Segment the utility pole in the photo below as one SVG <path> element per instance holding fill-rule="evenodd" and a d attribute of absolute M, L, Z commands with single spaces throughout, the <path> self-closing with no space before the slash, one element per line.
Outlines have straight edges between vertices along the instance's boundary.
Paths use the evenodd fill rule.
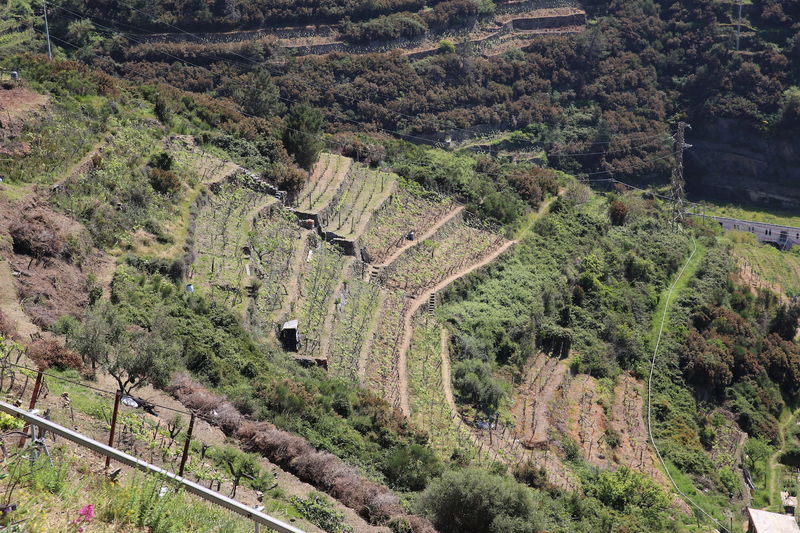
<path fill-rule="evenodd" d="M 678 124 L 678 130 L 675 136 L 675 159 L 671 182 L 672 191 L 672 227 L 674 231 L 684 220 L 686 207 L 685 202 L 685 193 L 684 189 L 685 183 L 683 173 L 683 152 L 685 148 L 689 148 L 692 146 L 685 143 L 685 128 L 691 129 L 690 125 L 681 121 Z"/>
<path fill-rule="evenodd" d="M 44 19 L 47 39 L 48 57 L 51 62 L 52 60 L 52 56 L 51 43 L 49 31 L 48 17 L 47 12 L 47 7 L 46 0 L 43 0 L 44 10 Z"/>
<path fill-rule="evenodd" d="M 736 50 L 738 51 L 740 48 L 740 33 L 742 17 L 742 10 L 743 0 L 738 0 L 738 18 L 736 34 Z"/>

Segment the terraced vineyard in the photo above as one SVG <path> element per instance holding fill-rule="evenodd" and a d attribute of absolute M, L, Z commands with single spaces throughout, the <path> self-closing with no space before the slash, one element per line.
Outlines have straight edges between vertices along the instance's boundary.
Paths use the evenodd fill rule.
<path fill-rule="evenodd" d="M 380 392 L 386 400 L 395 405 L 399 405 L 399 387 L 398 348 L 399 341 L 403 332 L 403 316 L 409 304 L 409 300 L 402 291 L 394 291 L 388 290 L 379 311 L 379 317 L 373 340 L 370 346 L 370 353 L 365 368 L 365 374 L 361 382 L 376 391 Z"/>
<path fill-rule="evenodd" d="M 451 456 L 455 449 L 465 450 L 474 448 L 474 442 L 466 426 L 454 417 L 445 395 L 441 368 L 442 360 L 441 326 L 428 314 L 416 316 L 414 320 L 414 333 L 407 359 L 408 369 L 411 418 L 417 425 L 428 433 L 431 445 L 443 459 Z"/>
<path fill-rule="evenodd" d="M 304 271 L 300 280 L 300 294 L 298 318 L 300 322 L 303 339 L 303 351 L 311 355 L 319 355 L 321 344 L 323 328 L 328 311 L 333 299 L 333 294 L 342 273 L 342 253 L 335 247 L 326 243 L 320 243 L 316 246 L 310 245 L 306 261 L 308 266 Z"/>
<path fill-rule="evenodd" d="M 260 282 L 258 290 L 252 293 L 256 318 L 262 326 L 272 321 L 275 311 L 281 308 L 288 293 L 286 286 L 287 281 L 296 274 L 293 270 L 293 260 L 298 248 L 304 246 L 303 234 L 294 215 L 282 208 L 275 208 L 261 213 L 256 219 L 249 237 L 252 271 Z"/>
<path fill-rule="evenodd" d="M 244 301 L 244 287 L 250 282 L 249 259 L 246 253 L 251 229 L 252 219 L 258 211 L 275 202 L 276 199 L 242 186 L 234 180 L 220 186 L 215 192 L 201 196 L 196 203 L 196 216 L 193 229 L 195 257 L 189 276 L 197 291 L 209 294 L 234 307 L 242 305 Z"/>
<path fill-rule="evenodd" d="M 387 198 L 396 188 L 397 180 L 395 175 L 384 172 L 373 171 L 361 165 L 352 166 L 351 174 L 346 182 L 346 186 L 330 214 L 329 229 L 347 238 L 352 238 L 361 233 L 369 221 L 371 215 Z"/>
<path fill-rule="evenodd" d="M 411 294 L 416 295 L 433 286 L 438 282 L 471 265 L 478 262 L 488 253 L 501 245 L 505 240 L 502 236 L 467 223 L 457 217 L 441 228 L 429 239 L 422 241 L 385 268 L 381 276 L 387 286 L 404 290 Z"/>
<path fill-rule="evenodd" d="M 377 285 L 359 279 L 359 271 L 355 266 L 350 269 L 336 296 L 330 344 L 328 352 L 329 368 L 334 374 L 354 381 L 358 381 L 359 367 L 359 358 L 368 336 L 371 322 L 380 303 L 380 291 Z"/>
<path fill-rule="evenodd" d="M 447 213 L 453 209 L 455 205 L 451 199 L 432 195 L 418 195 L 402 185 L 393 193 L 389 199 L 374 215 L 368 228 L 361 237 L 361 244 L 367 248 L 375 263 L 381 263 L 395 251 L 406 243 L 406 236 L 411 230 L 421 234 L 431 227 Z"/>
<path fill-rule="evenodd" d="M 352 160 L 345 157 L 331 154 L 323 153 L 314 168 L 305 187 L 298 197 L 297 208 L 309 212 L 317 212 L 328 205 L 334 198 L 340 187 L 348 176 L 352 165 Z"/>

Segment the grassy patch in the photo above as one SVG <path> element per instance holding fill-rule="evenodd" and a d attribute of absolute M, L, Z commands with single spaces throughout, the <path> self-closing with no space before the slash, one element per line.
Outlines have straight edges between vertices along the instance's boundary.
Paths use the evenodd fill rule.
<path fill-rule="evenodd" d="M 707 214 L 725 217 L 797 227 L 800 227 L 800 216 L 795 212 L 787 210 L 773 209 L 758 205 L 741 204 L 737 205 L 719 203 L 703 202 L 707 207 Z"/>
<path fill-rule="evenodd" d="M 745 261 L 752 268 L 753 274 L 766 281 L 780 285 L 788 296 L 800 295 L 800 250 L 795 250 L 788 252 L 782 252 L 771 246 L 759 243 L 753 234 L 741 232 L 727 232 L 727 238 L 732 242 L 734 254 Z"/>

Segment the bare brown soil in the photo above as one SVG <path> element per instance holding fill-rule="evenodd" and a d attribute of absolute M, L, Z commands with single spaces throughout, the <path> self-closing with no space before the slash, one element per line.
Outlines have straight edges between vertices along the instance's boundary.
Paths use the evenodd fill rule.
<path fill-rule="evenodd" d="M 604 438 L 607 422 L 602 406 L 597 403 L 596 380 L 588 375 L 581 375 L 573 379 L 567 392 L 568 406 L 568 434 L 579 446 L 585 459 L 591 463 L 605 468 L 611 464 L 607 446 Z"/>
<path fill-rule="evenodd" d="M 516 423 L 518 436 L 524 445 L 530 448 L 545 447 L 550 439 L 549 434 L 551 423 L 549 414 L 551 403 L 555 398 L 569 371 L 567 365 L 555 358 L 540 353 L 527 362 L 523 374 L 523 383 L 517 387 L 517 393 L 514 399 L 512 412 Z"/>
<path fill-rule="evenodd" d="M 24 200 L 16 202 L 0 197 L 0 255 L 7 261 L 16 284 L 16 292 L 22 307 L 33 323 L 40 327 L 48 327 L 59 317 L 66 314 L 80 316 L 88 302 L 89 274 L 100 271 L 104 284 L 109 281 L 108 276 L 111 260 L 107 255 L 81 243 L 88 242 L 82 226 L 72 219 L 52 210 L 42 198 L 35 195 Z M 58 234 L 73 247 L 84 249 L 69 257 L 61 256 L 38 258 L 14 252 L 8 230 L 13 222 L 22 217 L 41 217 Z"/>
<path fill-rule="evenodd" d="M 648 435 L 647 428 L 643 413 L 644 402 L 642 394 L 642 384 L 629 375 L 624 374 L 619 377 L 614 390 L 614 400 L 611 410 L 611 418 L 608 423 L 620 436 L 620 444 L 612 453 L 613 462 L 630 467 L 647 475 L 664 486 L 668 486 L 668 482 L 664 475 L 657 465 L 657 460 L 648 443 Z"/>

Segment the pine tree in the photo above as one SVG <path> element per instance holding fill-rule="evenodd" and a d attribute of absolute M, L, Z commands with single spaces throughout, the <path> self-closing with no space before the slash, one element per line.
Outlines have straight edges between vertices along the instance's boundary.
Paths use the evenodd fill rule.
<path fill-rule="evenodd" d="M 323 147 L 321 136 L 323 125 L 323 117 L 320 111 L 305 103 L 300 103 L 292 106 L 286 120 L 286 125 L 283 135 L 283 143 L 288 153 L 293 156 L 298 165 L 309 170 L 317 160 Z"/>
<path fill-rule="evenodd" d="M 240 104 L 245 112 L 249 114 L 264 118 L 284 112 L 285 108 L 281 103 L 279 97 L 279 91 L 273 82 L 269 73 L 263 68 L 259 68 L 247 76 L 247 81 L 235 89 L 233 95 L 235 101 Z"/>

